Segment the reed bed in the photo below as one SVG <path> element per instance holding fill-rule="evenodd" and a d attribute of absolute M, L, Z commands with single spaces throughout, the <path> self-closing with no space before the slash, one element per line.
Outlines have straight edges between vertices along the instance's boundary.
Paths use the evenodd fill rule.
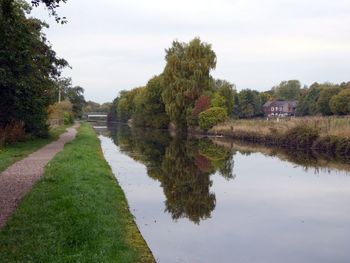
<path fill-rule="evenodd" d="M 329 136 L 350 137 L 350 116 L 338 117 L 331 116 L 333 117 L 299 117 L 275 119 L 269 119 L 229 120 L 223 123 L 219 124 L 212 128 L 210 132 L 215 133 L 226 134 L 246 132 L 247 133 L 255 133 L 263 135 L 269 135 L 273 136 L 277 134 L 283 134 L 295 127 L 305 126 L 317 129 L 320 136 Z"/>
<path fill-rule="evenodd" d="M 273 119 L 229 120 L 214 127 L 207 133 L 217 135 L 221 135 L 237 139 L 269 145 L 279 146 L 289 148 L 296 148 L 306 150 L 314 150 L 331 154 L 350 157 L 350 116 L 334 116 L 330 117 L 300 117 Z"/>

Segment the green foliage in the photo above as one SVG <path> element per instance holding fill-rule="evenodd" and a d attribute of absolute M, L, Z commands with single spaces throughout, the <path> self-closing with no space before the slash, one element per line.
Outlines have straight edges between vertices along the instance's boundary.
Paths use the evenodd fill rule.
<path fill-rule="evenodd" d="M 281 100 L 297 100 L 299 97 L 301 86 L 300 81 L 296 80 L 290 80 L 288 81 L 283 81 L 277 86 L 273 88 L 273 89 L 275 93 L 275 98 Z"/>
<path fill-rule="evenodd" d="M 137 94 L 134 99 L 135 111 L 132 116 L 133 122 L 136 126 L 150 127 L 158 129 L 161 128 L 167 128 L 169 123 L 169 119 L 165 111 L 165 106 L 161 98 L 161 95 L 164 89 L 163 83 L 163 79 L 162 75 L 153 77 L 147 84 L 146 87 Z"/>
<path fill-rule="evenodd" d="M 219 123 L 224 121 L 227 117 L 227 110 L 224 108 L 216 107 L 212 107 L 207 110 L 200 113 L 199 116 L 199 127 L 204 130 L 207 130 L 211 128 L 215 125 Z"/>
<path fill-rule="evenodd" d="M 224 97 L 218 93 L 214 93 L 213 97 L 211 101 L 212 108 L 213 107 L 219 107 L 227 109 L 226 106 L 226 101 L 225 97 Z"/>
<path fill-rule="evenodd" d="M 271 100 L 272 99 L 272 95 L 268 92 L 262 92 L 258 95 L 260 96 L 261 104 L 262 105 L 264 105 L 266 102 Z"/>
<path fill-rule="evenodd" d="M 239 116 L 242 118 L 250 118 L 262 115 L 262 108 L 261 99 L 259 95 L 259 92 L 253 90 L 247 89 L 243 89 L 245 90 L 240 91 L 238 95 L 239 112 Z"/>
<path fill-rule="evenodd" d="M 332 97 L 329 103 L 331 111 L 335 114 L 341 115 L 350 114 L 350 89 L 343 89 L 343 90 L 339 92 L 340 93 Z"/>
<path fill-rule="evenodd" d="M 68 112 L 64 112 L 63 117 L 64 126 L 65 125 L 72 124 L 74 121 L 72 114 L 71 114 Z"/>
<path fill-rule="evenodd" d="M 83 112 L 110 112 L 112 110 L 113 104 L 114 103 L 109 102 L 101 104 L 97 103 L 93 101 L 87 101 L 84 106 L 83 108 Z"/>
<path fill-rule="evenodd" d="M 3 127 L 14 121 L 24 122 L 26 132 L 39 136 L 48 136 L 47 115 L 47 107 L 51 103 L 55 89 L 54 79 L 59 77 L 61 68 L 69 64 L 64 60 L 57 58 L 55 53 L 47 41 L 46 36 L 42 33 L 42 29 L 48 25 L 36 19 L 26 17 L 25 12 L 29 10 L 21 1 L 1 0 L 0 3 L 0 101 L 0 127 Z"/>
<path fill-rule="evenodd" d="M 68 124 L 73 123 L 74 120 L 73 115 L 73 107 L 72 103 L 68 100 L 66 100 L 59 103 L 58 102 L 54 104 L 49 106 L 48 110 L 49 116 L 49 121 L 53 123 L 56 119 L 58 122 L 58 124 Z"/>
<path fill-rule="evenodd" d="M 134 100 L 137 95 L 145 88 L 141 87 L 140 88 L 136 88 L 129 91 L 121 91 L 118 99 L 116 102 L 116 115 L 118 120 L 123 122 L 127 122 L 130 118 L 131 119 L 136 110 Z"/>
<path fill-rule="evenodd" d="M 72 86 L 72 82 L 71 78 L 60 78 L 56 83 L 56 91 L 55 100 L 56 102 L 59 98 L 59 93 L 60 95 L 60 99 L 61 101 L 65 100 L 69 100 L 72 104 L 73 108 L 72 107 L 74 118 L 81 118 L 83 113 L 83 109 L 86 103 L 84 96 L 84 90 L 82 87 L 78 86 Z"/>
<path fill-rule="evenodd" d="M 334 96 L 338 94 L 340 90 L 341 89 L 335 86 L 325 86 L 321 91 L 318 99 L 316 104 L 317 110 L 320 113 L 325 116 L 328 115 L 332 115 L 332 112 L 330 106 L 330 101 L 332 98 Z"/>
<path fill-rule="evenodd" d="M 296 111 L 296 115 L 301 116 L 311 115 L 315 115 L 317 112 L 317 104 L 316 104 L 319 98 L 321 90 L 322 90 L 319 85 L 318 83 L 315 83 L 311 85 L 309 89 L 305 89 L 303 90 L 298 103 Z"/>
<path fill-rule="evenodd" d="M 223 104 L 217 102 L 215 106 L 213 103 L 213 106 L 221 107 L 225 107 L 229 116 L 232 116 L 233 114 L 235 104 L 234 103 L 234 97 L 236 93 L 235 86 L 235 85 L 230 83 L 227 81 L 218 79 L 214 81 L 214 91 L 218 91 L 216 92 L 225 99 Z"/>
<path fill-rule="evenodd" d="M 202 42 L 199 38 L 196 38 L 188 43 L 183 43 L 176 41 L 173 42 L 172 47 L 166 50 L 166 65 L 163 73 L 164 79 L 164 91 L 162 95 L 166 110 L 171 122 L 173 122 L 178 129 L 183 130 L 187 128 L 187 120 L 188 108 L 193 108 L 195 102 L 203 92 L 210 89 L 210 70 L 215 68 L 216 64 L 216 56 L 210 45 Z"/>
<path fill-rule="evenodd" d="M 68 89 L 67 93 L 67 97 L 72 104 L 73 106 L 73 113 L 75 118 L 81 118 L 83 113 L 83 108 L 86 102 L 83 94 L 84 93 L 84 89 L 83 88 L 79 86 L 75 86 Z"/>

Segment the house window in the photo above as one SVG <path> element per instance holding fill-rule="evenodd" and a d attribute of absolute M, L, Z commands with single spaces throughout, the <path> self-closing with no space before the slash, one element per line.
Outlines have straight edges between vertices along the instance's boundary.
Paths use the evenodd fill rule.
<path fill-rule="evenodd" d="M 278 111 L 278 107 L 276 105 L 275 110 Z"/>
<path fill-rule="evenodd" d="M 271 111 L 274 111 L 274 107 L 271 107 Z"/>

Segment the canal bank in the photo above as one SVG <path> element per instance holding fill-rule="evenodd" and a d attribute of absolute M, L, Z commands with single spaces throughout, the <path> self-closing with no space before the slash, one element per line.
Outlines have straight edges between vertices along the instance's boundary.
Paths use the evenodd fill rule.
<path fill-rule="evenodd" d="M 82 124 L 75 140 L 67 144 L 62 152 L 57 155 L 47 166 L 43 177 L 24 198 L 17 210 L 0 233 L 0 257 L 2 262 L 150 262 L 154 262 L 153 257 L 134 222 L 123 192 L 115 180 L 110 168 L 104 159 L 97 136 L 91 126 L 87 124 Z"/>
<path fill-rule="evenodd" d="M 340 158 L 345 160 L 350 158 L 350 120 L 349 116 L 339 117 L 302 117 L 290 119 L 276 119 L 268 120 L 264 119 L 244 120 L 231 120 L 217 125 L 207 131 L 194 131 L 212 136 L 219 136 L 251 143 L 262 144 L 260 145 L 280 147 L 285 149 L 296 150 Z"/>

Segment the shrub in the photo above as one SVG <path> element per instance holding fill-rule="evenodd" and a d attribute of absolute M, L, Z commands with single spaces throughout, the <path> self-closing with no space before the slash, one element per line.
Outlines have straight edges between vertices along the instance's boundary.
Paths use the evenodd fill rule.
<path fill-rule="evenodd" d="M 294 148 L 299 148 L 306 149 L 310 148 L 313 144 L 318 138 L 319 136 L 319 132 L 317 129 L 304 125 L 299 125 L 292 128 L 285 133 L 283 137 L 283 144 L 289 147 Z"/>
<path fill-rule="evenodd" d="M 2 144 L 9 143 L 13 143 L 17 142 L 22 141 L 24 140 L 26 136 L 23 122 L 13 121 L 5 127 L 4 128 L 0 128 L 0 145 Z"/>
<path fill-rule="evenodd" d="M 225 108 L 217 107 L 213 107 L 204 111 L 199 114 L 199 125 L 201 129 L 206 130 L 210 129 L 211 128 L 215 125 L 225 120 L 227 116 L 227 111 Z"/>
<path fill-rule="evenodd" d="M 187 110 L 186 117 L 187 125 L 191 127 L 199 126 L 198 125 L 198 118 L 200 113 L 210 108 L 211 106 L 211 101 L 210 97 L 205 95 L 201 95 L 194 105 L 194 108 L 189 107 Z"/>
<path fill-rule="evenodd" d="M 63 121 L 65 125 L 72 124 L 74 122 L 72 114 L 68 112 L 64 112 L 63 115 Z"/>
<path fill-rule="evenodd" d="M 73 123 L 73 107 L 70 101 L 63 101 L 62 102 L 53 104 L 49 106 L 48 111 L 49 117 L 49 121 L 54 120 L 58 120 L 58 123 L 62 123 L 67 124 Z"/>
<path fill-rule="evenodd" d="M 192 114 L 197 117 L 200 113 L 210 108 L 211 105 L 211 101 L 210 97 L 203 95 L 201 96 L 200 96 L 198 100 L 197 100 L 194 108 Z"/>

